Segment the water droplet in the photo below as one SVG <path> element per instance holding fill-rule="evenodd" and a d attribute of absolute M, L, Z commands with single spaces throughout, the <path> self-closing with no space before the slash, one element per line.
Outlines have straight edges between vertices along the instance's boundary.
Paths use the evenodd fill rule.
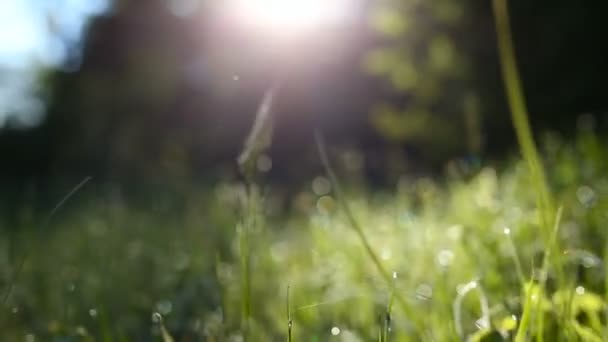
<path fill-rule="evenodd" d="M 335 336 L 339 335 L 341 331 L 339 327 L 334 326 L 331 330 L 331 334 Z"/>
<path fill-rule="evenodd" d="M 25 337 L 25 342 L 35 342 L 36 340 L 36 338 L 34 334 L 26 334 Z"/>
<path fill-rule="evenodd" d="M 433 294 L 433 290 L 431 286 L 427 284 L 422 284 L 417 287 L 416 292 L 416 298 L 420 300 L 427 300 L 431 299 Z"/>
<path fill-rule="evenodd" d="M 76 285 L 74 283 L 70 283 L 69 285 L 68 283 L 67 290 L 70 292 L 74 292 L 76 288 Z"/>
<path fill-rule="evenodd" d="M 233 80 L 235 81 L 239 81 L 240 79 L 241 78 L 237 75 L 233 75 Z"/>
<path fill-rule="evenodd" d="M 151 318 L 153 323 L 158 324 L 162 322 L 162 315 L 160 313 L 156 312 L 154 312 Z"/>
<path fill-rule="evenodd" d="M 381 259 L 386 261 L 390 259 L 392 255 L 391 249 L 389 248 L 383 248 L 381 254 Z"/>
<path fill-rule="evenodd" d="M 446 250 L 441 250 L 437 255 L 436 260 L 439 265 L 443 267 L 447 267 L 451 265 L 453 261 L 454 257 L 454 253 L 450 250 L 444 249 Z"/>
<path fill-rule="evenodd" d="M 534 268 L 532 271 L 532 279 L 539 281 L 544 280 L 542 279 L 547 279 L 548 275 L 548 272 L 542 269 L 538 268 Z"/>
<path fill-rule="evenodd" d="M 89 311 L 89 315 L 93 318 L 95 318 L 97 315 L 98 314 L 96 309 L 92 308 Z"/>
<path fill-rule="evenodd" d="M 156 307 L 159 313 L 163 315 L 168 315 L 172 310 L 172 305 L 171 301 L 165 300 L 161 301 L 156 304 Z"/>
<path fill-rule="evenodd" d="M 76 335 L 81 336 L 88 336 L 88 332 L 86 328 L 82 326 L 77 326 L 75 330 Z"/>
<path fill-rule="evenodd" d="M 507 217 L 511 220 L 512 220 L 516 221 L 521 219 L 523 215 L 523 212 L 521 208 L 516 206 L 510 208 L 507 213 Z"/>
<path fill-rule="evenodd" d="M 397 279 L 397 273 L 395 270 L 392 274 L 393 279 Z"/>
<path fill-rule="evenodd" d="M 272 168 L 272 162 L 271 158 L 267 155 L 265 154 L 261 154 L 263 155 L 259 156 L 256 162 L 256 166 L 259 172 L 267 172 L 271 170 Z"/>
<path fill-rule="evenodd" d="M 329 214 L 335 209 L 336 205 L 336 203 L 334 199 L 330 196 L 327 196 L 327 195 L 322 197 L 317 200 L 317 204 L 316 206 L 318 211 L 322 214 L 328 215 Z"/>
<path fill-rule="evenodd" d="M 596 257 L 592 255 L 587 255 L 583 257 L 581 262 L 584 268 L 591 268 L 599 266 L 600 262 L 599 258 Z"/>
<path fill-rule="evenodd" d="M 505 227 L 503 231 L 504 234 L 506 235 L 510 235 L 511 233 L 511 232 L 510 228 L 506 227 Z"/>
<path fill-rule="evenodd" d="M 576 286 L 575 292 L 576 290 L 576 294 L 581 295 L 585 294 L 585 288 L 582 286 L 578 286 L 577 288 Z"/>
<path fill-rule="evenodd" d="M 362 169 L 364 164 L 364 160 L 363 156 L 359 153 L 355 151 L 349 151 L 345 153 L 344 152 L 343 159 L 345 168 L 349 171 L 354 172 L 358 171 Z"/>
<path fill-rule="evenodd" d="M 13 307 L 11 310 L 11 311 L 13 314 L 17 314 L 19 312 L 19 308 L 17 307 Z"/>
<path fill-rule="evenodd" d="M 585 208 L 592 208 L 595 203 L 596 195 L 594 190 L 588 186 L 582 186 L 577 189 L 577 190 L 576 194 L 579 201 Z"/>
<path fill-rule="evenodd" d="M 462 235 L 463 227 L 462 225 L 453 225 L 447 229 L 447 233 L 448 238 L 454 241 L 456 241 L 460 239 Z"/>
<path fill-rule="evenodd" d="M 320 196 L 327 195 L 331 190 L 331 184 L 329 180 L 325 177 L 319 176 L 314 179 L 312 183 L 312 189 L 314 193 L 318 196 Z"/>
<path fill-rule="evenodd" d="M 490 325 L 488 320 L 486 317 L 482 317 L 475 322 L 476 327 L 480 330 L 483 330 L 489 328 Z"/>

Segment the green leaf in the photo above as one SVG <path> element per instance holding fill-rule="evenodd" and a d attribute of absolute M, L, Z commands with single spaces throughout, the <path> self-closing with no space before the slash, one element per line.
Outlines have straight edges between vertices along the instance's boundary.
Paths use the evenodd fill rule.
<path fill-rule="evenodd" d="M 369 73 L 373 75 L 379 76 L 389 74 L 395 67 L 399 62 L 401 58 L 396 52 L 390 49 L 376 49 L 367 54 L 363 62 L 363 66 L 365 70 Z"/>
<path fill-rule="evenodd" d="M 379 8 L 374 11 L 371 15 L 370 20 L 370 26 L 375 30 L 380 33 L 390 37 L 398 37 L 402 35 L 407 32 L 409 26 L 403 15 L 395 10 L 388 8 Z"/>

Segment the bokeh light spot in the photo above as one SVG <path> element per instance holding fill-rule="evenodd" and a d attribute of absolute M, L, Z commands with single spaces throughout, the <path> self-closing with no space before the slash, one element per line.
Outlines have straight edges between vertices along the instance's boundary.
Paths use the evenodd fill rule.
<path fill-rule="evenodd" d="M 349 8 L 348 4 L 350 1 L 344 0 L 236 0 L 232 0 L 229 10 L 235 13 L 243 23 L 249 26 L 278 33 L 296 33 L 318 29 L 321 26 L 325 26 L 337 24 L 344 19 Z"/>

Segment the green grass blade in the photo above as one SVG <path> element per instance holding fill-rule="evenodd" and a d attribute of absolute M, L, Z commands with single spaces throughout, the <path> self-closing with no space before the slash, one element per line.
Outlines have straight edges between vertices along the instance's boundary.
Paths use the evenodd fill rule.
<path fill-rule="evenodd" d="M 292 342 L 292 319 L 291 315 L 290 294 L 290 286 L 287 286 L 286 304 L 287 322 L 287 331 L 288 329 L 287 340 L 288 342 Z"/>
<path fill-rule="evenodd" d="M 58 202 L 53 208 L 46 218 L 41 228 L 44 229 L 48 226 L 55 215 L 65 204 L 71 198 L 77 193 L 88 183 L 92 180 L 93 177 L 87 176 L 79 183 Z M 26 252 L 22 257 L 16 269 L 13 273 L 9 281 L 4 294 L 2 297 L 2 309 L 4 309 L 13 290 L 15 285 L 20 277 L 26 262 L 29 257 L 29 253 Z M 1 316 L 4 310 L 0 310 L 0 316 Z"/>
<path fill-rule="evenodd" d="M 546 248 L 543 258 L 543 262 L 541 270 L 539 287 L 540 297 L 543 298 L 545 294 L 545 287 L 547 279 L 547 274 L 548 274 L 552 248 L 556 243 L 560 225 L 562 216 L 563 208 L 564 207 L 560 206 L 557 211 L 554 227 L 550 239 L 550 244 L 549 248 Z M 538 331 L 536 341 L 539 342 L 544 342 L 544 315 L 541 308 L 542 300 L 537 301 L 536 311 L 538 316 L 537 319 L 537 327 Z"/>
<path fill-rule="evenodd" d="M 358 237 L 363 246 L 366 253 L 389 288 L 393 286 L 393 281 L 391 276 L 380 261 L 380 259 L 373 249 L 362 227 L 356 219 L 347 201 L 344 193 L 336 175 L 332 168 L 328 157 L 323 138 L 320 132 L 315 130 L 315 140 L 320 158 L 331 183 L 333 191 L 340 206 L 345 214 L 350 225 Z M 398 291 L 394 291 L 394 298 L 408 318 L 413 321 L 416 320 L 416 316 L 405 299 Z"/>
<path fill-rule="evenodd" d="M 511 31 L 507 0 L 493 0 L 496 27 L 501 68 L 508 102 L 510 109 L 513 123 L 522 154 L 530 170 L 531 180 L 536 191 L 537 201 L 545 242 L 549 241 L 551 222 L 554 211 L 551 196 L 547 184 L 544 168 L 540 159 L 530 126 L 528 113 L 515 55 L 515 51 Z"/>

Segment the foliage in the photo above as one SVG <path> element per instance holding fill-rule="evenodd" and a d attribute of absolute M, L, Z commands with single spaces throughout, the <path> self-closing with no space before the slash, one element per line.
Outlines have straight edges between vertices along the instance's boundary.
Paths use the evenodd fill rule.
<path fill-rule="evenodd" d="M 390 141 L 398 143 L 408 142 L 424 146 L 442 157 L 464 151 L 479 152 L 481 147 L 479 102 L 473 82 L 470 49 L 458 39 L 467 29 L 465 23 L 472 19 L 467 15 L 470 1 L 437 1 L 433 2 L 390 0 L 374 1 L 374 9 L 370 15 L 370 27 L 383 38 L 381 44 L 368 53 L 364 61 L 364 70 L 385 80 L 404 100 L 397 103 L 380 103 L 372 110 L 371 120 L 376 129 Z M 469 138 L 455 140 L 463 134 Z M 427 134 L 432 127 L 435 134 Z"/>
<path fill-rule="evenodd" d="M 513 335 L 522 316 L 522 303 L 534 285 L 523 288 L 513 260 L 513 244 L 525 276 L 537 281 L 545 248 L 538 235 L 539 218 L 529 173 L 522 162 L 515 162 L 500 171 L 487 167 L 471 175 L 457 167 L 445 184 L 426 179 L 408 181 L 405 177 L 393 191 L 367 193 L 361 186 L 347 188 L 346 199 L 384 268 L 397 274 L 394 284 L 388 284 L 381 278 L 333 197 L 304 189 L 297 197 L 290 215 L 266 215 L 265 224 L 256 225 L 249 235 L 251 308 L 250 337 L 252 341 L 286 339 L 288 326 L 284 308 L 289 285 L 293 340 L 329 340 L 334 332 L 345 340 L 376 340 L 385 324 L 384 316 L 394 291 L 406 299 L 407 313 L 401 305 L 391 306 L 390 340 L 457 340 L 459 331 L 474 341 Z M 3 285 L 25 251 L 33 251 L 0 316 L 2 337 L 16 341 L 31 333 L 43 341 L 70 336 L 84 340 L 149 340 L 160 337 L 163 330 L 149 319 L 156 312 L 162 315 L 164 325 L 176 342 L 206 336 L 208 340 L 231 340 L 240 334 L 242 288 L 236 234 L 241 187 L 227 184 L 194 192 L 178 206 L 159 194 L 150 208 L 137 208 L 110 195 L 69 204 L 57 214 L 48 231 L 35 230 L 37 218 L 21 214 L 23 227 L 13 236 L 2 235 L 2 255 Z M 530 298 L 543 303 L 533 315 L 529 336 L 538 335 L 536 320 L 542 311 L 545 341 L 573 338 L 596 340 L 604 337 L 605 277 L 603 262 L 608 191 L 606 143 L 591 133 L 583 132 L 575 144 L 567 143 L 555 135 L 548 135 L 543 146 L 551 183 L 564 210 L 559 238 L 563 250 L 557 254 L 568 275 L 566 285 L 557 286 L 555 269 L 549 268 L 546 294 Z M 269 193 L 263 206 L 269 214 L 276 199 Z M 454 317 L 456 303 L 461 314 Z"/>
<path fill-rule="evenodd" d="M 271 193 L 263 197 L 255 181 L 255 161 L 266 148 L 271 124 L 261 114 L 240 160 L 247 181 L 245 185 L 220 183 L 215 189 L 193 187 L 180 199 L 160 193 L 148 200 L 150 207 L 136 207 L 114 192 L 90 198 L 57 218 L 58 209 L 89 179 L 85 179 L 51 211 L 52 224 L 37 217 L 29 207 L 16 216 L 21 229 L 7 229 L 0 242 L 8 247 L 1 257 L 3 288 L 0 331 L 9 340 L 143 340 L 184 341 L 203 338 L 214 341 L 325 340 L 336 337 L 342 340 L 416 341 L 420 340 L 517 341 L 605 340 L 608 279 L 605 265 L 608 186 L 605 143 L 589 130 L 583 130 L 575 144 L 564 143 L 555 135 L 548 136 L 544 152 L 547 165 L 542 164 L 531 131 L 512 46 L 505 1 L 495 0 L 499 46 L 507 94 L 525 163 L 515 161 L 499 171 L 489 166 L 472 172 L 466 161 L 452 166 L 447 182 L 402 179 L 393 190 L 367 192 L 361 183 L 353 184 L 344 192 L 321 143 L 320 153 L 329 178 L 318 177 L 311 189 L 299 192 L 289 212 L 272 216 L 278 201 Z M 414 125 L 399 127 L 389 107 L 384 107 L 385 117 L 378 119 L 397 141 L 413 127 L 428 134 L 427 125 L 432 122 L 440 136 L 450 136 L 423 111 L 407 118 Z M 449 40 L 442 38 L 429 44 L 426 67 L 448 76 L 453 55 Z M 374 18 L 376 27 L 389 36 L 402 37 L 409 28 L 393 11 L 379 12 Z M 406 66 L 393 75 L 397 89 L 426 83 L 411 80 L 417 68 Z M 459 11 L 452 10 L 433 14 L 447 22 Z M 371 59 L 369 68 L 383 74 L 383 66 Z M 413 2 L 417 15 L 425 12 L 425 5 Z M 553 200 L 564 204 L 553 218 Z M 407 63 L 401 56 L 392 61 Z"/>

